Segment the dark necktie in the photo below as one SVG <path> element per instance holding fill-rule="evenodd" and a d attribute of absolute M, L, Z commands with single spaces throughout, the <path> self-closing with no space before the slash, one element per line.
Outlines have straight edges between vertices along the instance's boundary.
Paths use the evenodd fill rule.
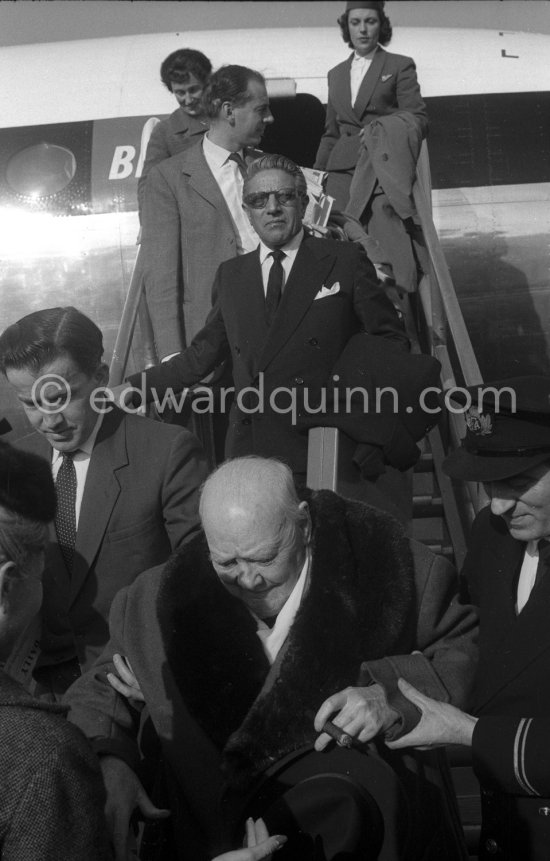
<path fill-rule="evenodd" d="M 57 506 L 55 520 L 55 527 L 59 546 L 69 571 L 71 570 L 76 539 L 76 496 L 77 486 L 76 471 L 73 458 L 76 452 L 63 453 L 63 459 L 58 471 L 56 479 Z"/>
<path fill-rule="evenodd" d="M 271 252 L 269 256 L 273 256 L 273 262 L 269 271 L 266 295 L 266 321 L 268 326 L 271 325 L 280 301 L 282 292 L 284 273 L 282 261 L 287 255 L 282 251 L 278 249 Z"/>
<path fill-rule="evenodd" d="M 228 156 L 228 160 L 234 161 L 236 163 L 243 178 L 243 180 L 247 178 L 247 166 L 245 161 L 243 157 L 237 152 L 233 152 Z"/>

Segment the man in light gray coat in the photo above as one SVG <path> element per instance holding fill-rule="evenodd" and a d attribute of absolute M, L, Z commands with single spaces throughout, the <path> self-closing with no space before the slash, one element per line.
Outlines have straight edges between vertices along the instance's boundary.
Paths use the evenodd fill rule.
<path fill-rule="evenodd" d="M 211 307 L 211 289 L 218 266 L 227 259 L 254 249 L 259 242 L 242 210 L 242 184 L 246 164 L 261 154 L 254 149 L 259 143 L 266 125 L 273 122 L 264 79 L 259 73 L 245 67 L 233 65 L 222 67 L 213 75 L 203 95 L 206 112 L 210 120 L 210 129 L 204 138 L 184 151 L 155 166 L 148 175 L 143 204 L 142 225 L 142 251 L 147 302 L 152 321 L 157 353 L 163 359 L 184 349 L 204 324 Z"/>

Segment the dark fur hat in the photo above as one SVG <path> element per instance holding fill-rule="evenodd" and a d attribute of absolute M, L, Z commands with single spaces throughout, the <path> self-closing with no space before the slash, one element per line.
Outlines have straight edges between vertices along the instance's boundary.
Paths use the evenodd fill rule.
<path fill-rule="evenodd" d="M 17 449 L 5 442 L 0 441 L 0 506 L 33 520 L 48 522 L 54 519 L 56 504 L 56 495 L 50 466 L 46 460 L 40 456 Z"/>

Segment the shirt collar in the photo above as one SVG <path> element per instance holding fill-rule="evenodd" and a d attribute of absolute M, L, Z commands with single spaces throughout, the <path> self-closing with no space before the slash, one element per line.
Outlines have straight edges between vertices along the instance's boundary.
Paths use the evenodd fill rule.
<path fill-rule="evenodd" d="M 299 232 L 293 236 L 289 242 L 280 248 L 288 256 L 292 258 L 296 256 L 297 251 L 298 251 L 304 236 L 304 231 L 302 227 Z M 260 240 L 259 251 L 260 261 L 261 266 L 274 249 L 269 248 L 264 242 Z"/>
<path fill-rule="evenodd" d="M 90 457 L 103 419 L 103 413 L 100 413 L 91 433 L 85 442 L 79 446 L 75 459 L 82 459 Z M 55 465 L 59 459 L 63 457 L 63 453 L 53 448 L 52 460 L 52 464 Z"/>
<path fill-rule="evenodd" d="M 233 152 L 212 142 L 209 138 L 207 132 L 203 138 L 203 148 L 209 159 L 218 167 L 222 167 L 227 162 L 229 157 Z M 244 157 L 243 149 L 236 151 L 243 159 Z"/>

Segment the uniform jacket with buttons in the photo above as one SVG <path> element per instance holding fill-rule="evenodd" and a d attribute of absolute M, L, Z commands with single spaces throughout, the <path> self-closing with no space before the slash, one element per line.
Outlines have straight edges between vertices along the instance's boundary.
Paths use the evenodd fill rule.
<path fill-rule="evenodd" d="M 237 401 L 232 408 L 226 446 L 227 456 L 254 454 L 284 458 L 294 472 L 306 473 L 307 435 L 296 430 L 292 408 L 296 404 L 296 414 L 320 404 L 321 390 L 326 385 L 329 398 L 337 383 L 331 382 L 331 371 L 350 338 L 360 330 L 394 340 L 406 351 L 408 342 L 394 308 L 377 283 L 374 270 L 361 248 L 354 244 L 305 236 L 298 252 L 272 326 L 268 328 L 265 318 L 265 298 L 258 250 L 226 262 L 219 267 L 214 287 L 215 303 L 207 323 L 186 351 L 170 360 L 145 372 L 148 397 L 152 397 L 152 387 L 160 394 L 170 387 L 177 391 L 200 381 L 231 354 Z M 140 377 L 136 374 L 129 381 L 139 386 Z M 259 394 L 245 390 L 252 386 Z M 285 391 L 275 392 L 281 386 Z"/>
<path fill-rule="evenodd" d="M 474 696 L 473 713 L 479 716 L 473 735 L 474 768 L 482 786 L 483 826 L 479 858 L 512 861 L 546 861 L 550 856 L 550 590 L 550 576 L 548 570 L 534 588 L 526 605 L 518 616 L 515 611 L 518 578 L 526 545 L 512 538 L 502 518 L 492 515 L 488 507 L 480 513 L 474 525 L 468 553 L 463 571 L 473 603 L 478 605 L 480 614 L 480 656 Z"/>
<path fill-rule="evenodd" d="M 152 322 L 157 352 L 160 358 L 185 348 L 204 324 L 212 305 L 212 286 L 218 265 L 237 254 L 238 233 L 225 200 L 204 156 L 201 138 L 194 145 L 153 167 L 148 175 L 143 201 L 141 255 L 143 265 L 147 303 Z M 246 153 L 247 162 L 259 157 L 260 152 L 251 150 Z"/>
<path fill-rule="evenodd" d="M 353 108 L 351 102 L 350 71 L 354 54 L 328 72 L 328 86 L 329 92 L 325 128 L 318 150 L 315 163 L 315 168 L 332 171 L 345 171 L 353 169 L 357 163 L 361 149 L 359 132 L 372 121 L 398 111 L 408 111 L 417 118 L 423 138 L 427 130 L 427 117 L 425 105 L 421 97 L 414 61 L 408 57 L 387 52 L 379 46 L 362 81 Z"/>

